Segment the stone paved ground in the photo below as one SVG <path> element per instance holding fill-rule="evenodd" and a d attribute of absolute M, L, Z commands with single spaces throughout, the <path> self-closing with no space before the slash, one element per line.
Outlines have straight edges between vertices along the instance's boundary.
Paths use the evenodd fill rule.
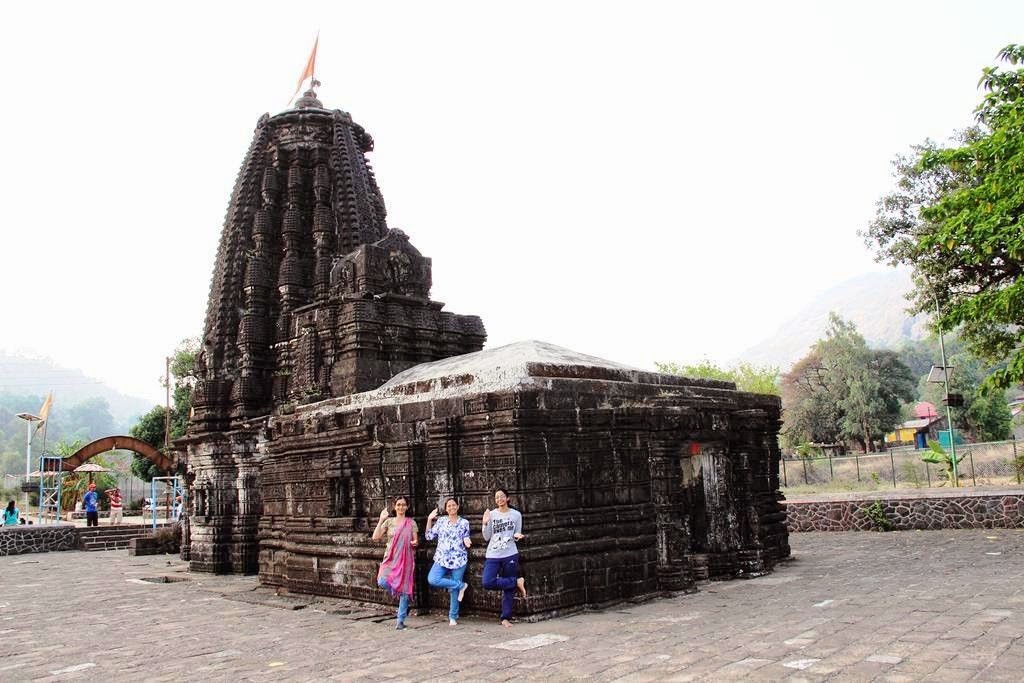
<path fill-rule="evenodd" d="M 796 534 L 791 537 L 795 559 L 768 576 L 750 580 L 704 584 L 698 593 L 504 629 L 489 620 L 467 618 L 451 629 L 442 614 L 409 618 L 412 628 L 396 634 L 392 620 L 369 611 L 344 609 L 337 603 L 291 601 L 257 590 L 254 578 L 189 575 L 177 557 L 128 557 L 124 551 L 51 553 L 0 558 L 0 679 L 239 680 L 612 680 L 967 681 L 1020 681 L 1024 676 L 1024 530 L 959 530 L 931 532 Z M 188 580 L 157 585 L 140 579 L 166 576 Z"/>

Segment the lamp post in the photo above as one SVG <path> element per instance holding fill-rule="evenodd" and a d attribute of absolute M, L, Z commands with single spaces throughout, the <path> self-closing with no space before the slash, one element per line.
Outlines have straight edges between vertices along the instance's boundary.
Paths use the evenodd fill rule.
<path fill-rule="evenodd" d="M 942 366 L 942 380 L 933 380 L 931 376 L 936 373 L 934 366 L 929 377 L 929 381 L 942 381 L 944 388 L 948 428 L 948 432 L 950 436 L 950 452 L 952 475 L 952 487 L 958 487 L 958 465 L 956 456 L 953 424 L 951 414 L 949 384 L 949 368 L 946 361 L 943 332 L 939 320 L 940 314 L 939 302 L 934 290 L 932 290 L 936 313 L 936 324 L 940 345 L 940 355 Z"/>
<path fill-rule="evenodd" d="M 25 483 L 28 483 L 31 470 L 31 453 L 32 431 L 32 423 L 36 421 L 41 421 L 42 417 L 29 413 L 18 413 L 17 417 L 26 421 L 27 430 L 26 435 L 26 460 Z M 29 492 L 23 488 L 24 494 L 24 502 L 25 514 L 28 515 L 29 499 Z"/>

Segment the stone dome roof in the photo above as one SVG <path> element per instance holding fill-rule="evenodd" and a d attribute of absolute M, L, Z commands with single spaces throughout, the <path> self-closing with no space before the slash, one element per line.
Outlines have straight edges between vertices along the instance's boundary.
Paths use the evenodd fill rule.
<path fill-rule="evenodd" d="M 527 340 L 495 348 L 421 364 L 399 373 L 380 388 L 384 390 L 410 384 L 458 378 L 467 379 L 471 376 L 482 391 L 491 391 L 511 388 L 529 378 L 539 376 L 551 376 L 540 369 L 558 366 L 566 368 L 596 368 L 628 372 L 644 372 L 637 368 L 581 353 L 543 341 Z"/>

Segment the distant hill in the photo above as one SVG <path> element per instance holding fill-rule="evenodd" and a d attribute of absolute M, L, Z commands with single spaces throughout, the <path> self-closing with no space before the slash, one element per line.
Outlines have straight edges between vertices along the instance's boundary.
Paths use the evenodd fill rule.
<path fill-rule="evenodd" d="M 845 319 L 853 322 L 871 346 L 878 348 L 897 348 L 903 341 L 920 339 L 927 336 L 927 315 L 909 316 L 906 311 L 908 304 L 904 296 L 913 286 L 909 273 L 902 270 L 889 270 L 858 276 L 827 290 L 811 304 L 785 323 L 772 335 L 741 353 L 738 359 L 760 365 L 776 365 L 784 371 L 805 355 L 811 346 L 824 335 L 829 313 L 834 310 Z"/>
<path fill-rule="evenodd" d="M 54 410 L 73 405 L 90 398 L 101 397 L 108 402 L 111 414 L 119 425 L 129 425 L 134 423 L 135 419 L 153 407 L 151 402 L 141 398 L 124 394 L 93 378 L 89 377 L 79 370 L 63 367 L 46 358 L 33 358 L 0 351 L 0 392 L 21 395 L 36 395 L 43 397 L 52 390 L 54 395 Z"/>

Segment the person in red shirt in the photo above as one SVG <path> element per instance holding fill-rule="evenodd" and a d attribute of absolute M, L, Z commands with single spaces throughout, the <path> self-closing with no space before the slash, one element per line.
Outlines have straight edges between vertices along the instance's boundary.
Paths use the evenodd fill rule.
<path fill-rule="evenodd" d="M 118 488 L 116 487 L 105 492 L 109 496 L 110 508 L 110 521 L 111 525 L 120 525 L 122 521 L 123 509 L 123 504 L 121 494 Z"/>

